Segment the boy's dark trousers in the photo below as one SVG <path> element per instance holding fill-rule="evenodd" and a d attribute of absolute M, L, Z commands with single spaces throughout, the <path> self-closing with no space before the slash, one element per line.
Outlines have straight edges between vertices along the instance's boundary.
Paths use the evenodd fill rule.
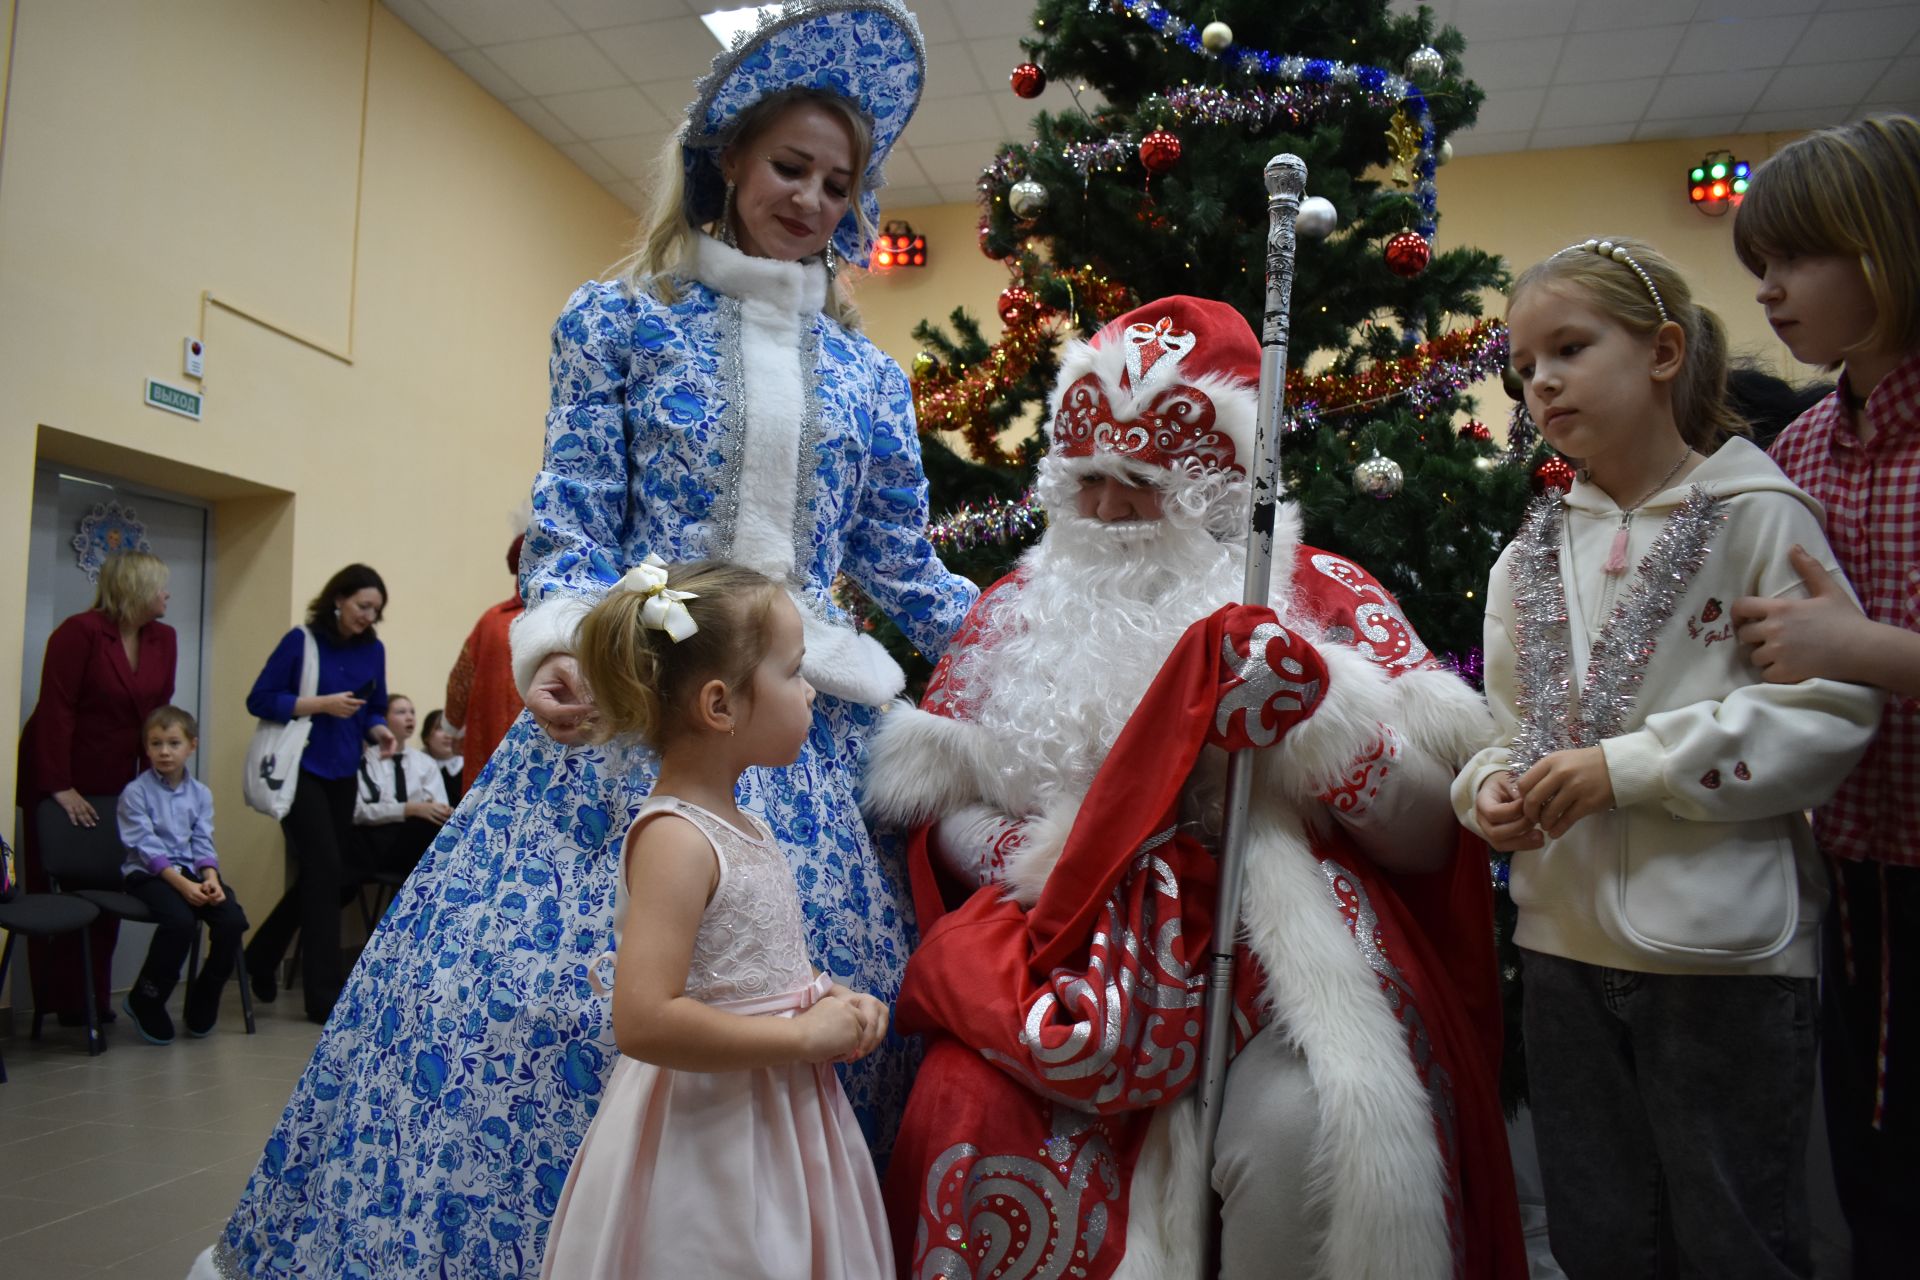
<path fill-rule="evenodd" d="M 1824 922 L 1822 1071 L 1829 1139 L 1836 1187 L 1853 1237 L 1853 1276 L 1861 1280 L 1912 1275 L 1920 1242 L 1920 1040 L 1920 914 L 1920 868 L 1870 862 L 1829 860 L 1835 893 Z M 1880 1097 L 1883 1046 L 1886 1094 Z M 1886 1044 L 1881 1043 L 1883 1011 L 1886 1019 Z M 1889 979 L 1883 1008 L 1883 971 Z"/>
<path fill-rule="evenodd" d="M 211 928 L 211 943 L 187 996 L 191 1006 L 216 1001 L 233 970 L 237 950 L 249 923 L 230 886 L 222 882 L 226 900 L 216 905 L 191 906 L 163 877 L 136 874 L 128 879 L 126 891 L 140 899 L 155 916 L 156 928 L 139 978 L 152 983 L 159 999 L 164 1001 L 177 983 L 199 926 L 203 923 Z"/>

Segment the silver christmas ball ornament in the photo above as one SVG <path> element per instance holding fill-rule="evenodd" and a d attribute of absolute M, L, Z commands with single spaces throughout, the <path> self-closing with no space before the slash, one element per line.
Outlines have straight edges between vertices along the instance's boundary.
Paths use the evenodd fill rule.
<path fill-rule="evenodd" d="M 1357 465 L 1353 474 L 1353 483 L 1357 492 L 1381 500 L 1390 499 L 1400 492 L 1404 483 L 1404 473 L 1402 467 L 1395 461 L 1380 454 L 1376 448 L 1372 457 Z"/>
<path fill-rule="evenodd" d="M 1206 50 L 1218 54 L 1233 44 L 1233 33 L 1231 27 L 1224 22 L 1214 21 L 1204 27 L 1201 34 L 1201 43 Z"/>
<path fill-rule="evenodd" d="M 1312 240 L 1322 240 L 1332 233 L 1338 224 L 1338 213 L 1332 202 L 1323 197 L 1313 196 L 1304 199 L 1299 206 L 1296 222 L 1296 229 L 1299 236 Z"/>
<path fill-rule="evenodd" d="M 1450 162 L 1454 154 L 1454 150 L 1450 140 L 1440 140 L 1435 150 L 1435 160 L 1437 165 L 1444 165 Z"/>
<path fill-rule="evenodd" d="M 1014 216 L 1024 221 L 1037 218 L 1047 207 L 1050 197 L 1048 189 L 1038 181 L 1028 178 L 1014 183 L 1008 192 L 1008 206 Z"/>
<path fill-rule="evenodd" d="M 1416 80 L 1436 80 L 1443 74 L 1445 65 L 1443 57 L 1434 47 L 1423 45 L 1408 57 L 1406 64 L 1406 71 L 1409 78 Z"/>

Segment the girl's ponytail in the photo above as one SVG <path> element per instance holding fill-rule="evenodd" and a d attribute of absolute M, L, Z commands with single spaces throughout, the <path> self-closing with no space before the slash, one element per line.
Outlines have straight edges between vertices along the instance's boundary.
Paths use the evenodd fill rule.
<path fill-rule="evenodd" d="M 1714 312 L 1689 300 L 1680 320 L 1686 337 L 1687 351 L 1673 390 L 1674 417 L 1684 440 L 1701 454 L 1711 454 L 1730 437 L 1749 435 L 1749 425 L 1733 409 L 1727 399 L 1729 347 L 1724 324 Z"/>

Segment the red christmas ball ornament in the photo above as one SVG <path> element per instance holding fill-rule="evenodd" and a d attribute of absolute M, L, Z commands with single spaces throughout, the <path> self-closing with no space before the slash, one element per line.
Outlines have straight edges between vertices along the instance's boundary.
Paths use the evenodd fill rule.
<path fill-rule="evenodd" d="M 1571 487 L 1575 478 L 1575 471 L 1570 462 L 1555 453 L 1542 458 L 1533 468 L 1531 474 L 1534 490 L 1538 493 L 1544 493 L 1549 487 L 1566 493 Z"/>
<path fill-rule="evenodd" d="M 1033 315 L 1037 304 L 1034 295 L 1024 286 L 1016 284 L 1010 286 L 1001 293 L 998 302 L 998 313 L 1005 324 L 1011 326 L 1017 324 Z"/>
<path fill-rule="evenodd" d="M 1431 257 L 1431 247 L 1425 238 L 1411 231 L 1395 234 L 1386 244 L 1384 254 L 1386 264 L 1393 273 L 1401 277 L 1410 279 L 1420 274 L 1427 266 Z"/>
<path fill-rule="evenodd" d="M 1459 433 L 1462 439 L 1481 443 L 1490 442 L 1492 438 L 1492 433 L 1489 427 L 1484 423 L 1476 419 L 1468 422 L 1460 428 Z"/>
<path fill-rule="evenodd" d="M 1182 143 L 1177 136 L 1164 129 L 1156 129 L 1141 138 L 1138 149 L 1141 161 L 1150 174 L 1159 174 L 1167 172 L 1180 160 L 1183 150 Z"/>
<path fill-rule="evenodd" d="M 1024 62 L 1015 67 L 1010 74 L 1010 85 L 1015 94 L 1024 99 L 1031 99 L 1040 95 L 1045 89 L 1047 82 L 1047 75 L 1036 63 Z"/>

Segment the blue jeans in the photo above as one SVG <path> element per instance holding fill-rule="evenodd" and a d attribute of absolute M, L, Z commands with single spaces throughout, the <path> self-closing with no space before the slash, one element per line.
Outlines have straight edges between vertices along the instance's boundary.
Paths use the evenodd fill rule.
<path fill-rule="evenodd" d="M 1622 971 L 1523 950 L 1526 1065 L 1553 1253 L 1570 1280 L 1705 1277 L 1743 1280 L 1812 1275 L 1805 1169 L 1816 1052 L 1815 981 L 1765 976 L 1676 976 Z"/>

